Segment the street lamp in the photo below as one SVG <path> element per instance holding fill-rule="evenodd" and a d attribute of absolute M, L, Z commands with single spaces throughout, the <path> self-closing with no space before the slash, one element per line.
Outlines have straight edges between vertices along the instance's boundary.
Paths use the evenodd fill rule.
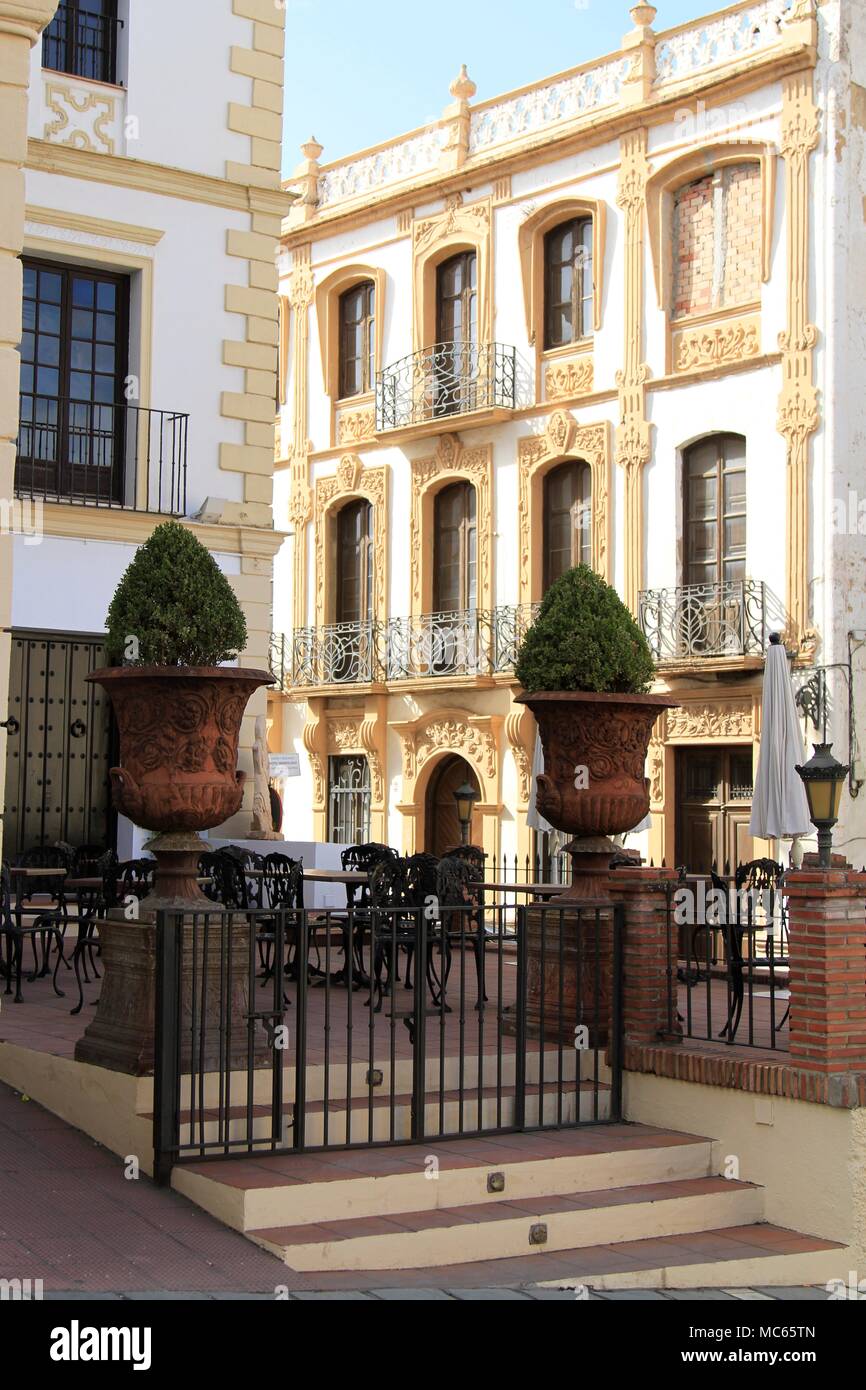
<path fill-rule="evenodd" d="M 468 845 L 470 829 L 474 804 L 479 795 L 476 789 L 467 781 L 453 793 L 457 804 L 457 813 L 461 828 L 461 845 Z"/>
<path fill-rule="evenodd" d="M 844 779 L 849 773 L 849 767 L 838 762 L 832 754 L 832 745 L 828 743 L 813 744 L 814 752 L 812 758 L 803 766 L 796 765 L 796 769 L 804 784 L 809 807 L 810 818 L 818 831 L 819 863 L 822 868 L 831 868 L 832 827 L 837 823 Z"/>

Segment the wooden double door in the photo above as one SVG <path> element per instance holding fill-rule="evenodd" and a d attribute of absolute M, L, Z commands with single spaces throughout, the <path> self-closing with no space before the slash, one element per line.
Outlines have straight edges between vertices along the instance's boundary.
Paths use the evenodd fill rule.
<path fill-rule="evenodd" d="M 738 864 L 753 859 L 753 841 L 749 831 L 753 785 L 753 755 L 751 746 L 731 745 L 676 749 L 676 862 L 692 873 L 725 872 L 726 865 L 731 873 Z"/>

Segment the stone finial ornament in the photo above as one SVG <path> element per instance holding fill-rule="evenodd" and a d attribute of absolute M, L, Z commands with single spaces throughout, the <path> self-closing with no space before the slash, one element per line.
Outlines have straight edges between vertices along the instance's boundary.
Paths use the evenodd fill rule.
<path fill-rule="evenodd" d="M 477 87 L 473 80 L 469 77 L 466 64 L 463 64 L 458 75 L 451 83 L 449 89 L 451 96 L 457 101 L 469 101 L 476 95 Z"/>
<path fill-rule="evenodd" d="M 640 3 L 631 8 L 629 13 L 635 28 L 642 28 L 649 27 L 652 23 L 657 13 L 656 9 L 653 5 L 645 3 Z"/>

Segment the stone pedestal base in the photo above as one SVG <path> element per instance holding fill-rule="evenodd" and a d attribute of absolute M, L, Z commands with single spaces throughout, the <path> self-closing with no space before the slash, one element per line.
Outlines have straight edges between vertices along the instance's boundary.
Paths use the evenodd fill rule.
<path fill-rule="evenodd" d="M 192 1061 L 197 1071 L 217 1070 L 228 1063 L 232 1069 L 245 1068 L 248 1061 L 250 924 L 239 916 L 224 933 L 219 918 L 213 918 L 208 929 L 206 953 L 202 918 L 197 923 L 194 960 L 192 922 L 185 923 L 181 973 L 180 1047 L 182 1072 L 189 1072 Z M 132 1075 L 151 1075 L 154 1070 L 154 1045 L 157 927 L 154 913 L 143 912 L 138 921 L 128 921 L 120 909 L 100 923 L 102 986 L 96 1014 L 75 1047 L 75 1060 Z M 273 1054 L 260 1021 L 254 1024 L 254 1064 L 267 1065 Z M 221 982 L 232 979 L 232 996 L 224 1017 L 221 1007 Z M 166 930 L 175 930 L 170 918 Z M 204 1027 L 201 1015 L 204 997 Z"/>
<path fill-rule="evenodd" d="M 610 907 L 598 906 L 598 926 L 596 930 L 596 906 L 583 904 L 580 918 L 575 903 L 555 898 L 547 910 L 531 906 L 527 911 L 527 975 L 526 1032 L 528 1039 L 539 1039 L 571 1047 L 575 1046 L 577 1028 L 587 1028 L 586 1046 L 591 1049 L 608 1046 L 612 1003 L 613 917 Z M 503 1011 L 503 1032 L 516 1035 L 516 1010 L 509 1008 Z M 554 909 L 561 902 L 565 909 L 562 913 Z"/>

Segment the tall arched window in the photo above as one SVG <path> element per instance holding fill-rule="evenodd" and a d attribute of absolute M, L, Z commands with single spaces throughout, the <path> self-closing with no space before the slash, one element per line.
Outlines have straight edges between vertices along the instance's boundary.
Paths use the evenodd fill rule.
<path fill-rule="evenodd" d="M 477 605 L 477 530 L 475 489 L 468 482 L 457 482 L 443 489 L 435 498 L 434 539 L 434 607 L 437 612 L 458 612 L 475 609 Z"/>
<path fill-rule="evenodd" d="M 590 464 L 574 459 L 560 465 L 547 474 L 544 481 L 544 584 L 546 589 L 566 571 L 579 564 L 590 565 L 592 556 L 591 533 L 592 509 Z"/>
<path fill-rule="evenodd" d="M 474 344 L 477 340 L 477 256 L 473 250 L 459 253 L 440 264 L 437 270 L 437 341 L 441 344 L 463 343 Z"/>
<path fill-rule="evenodd" d="M 341 399 L 371 391 L 375 381 L 375 287 L 372 281 L 364 281 L 341 294 L 339 303 L 340 331 L 339 392 Z"/>
<path fill-rule="evenodd" d="M 561 224 L 545 236 L 545 348 L 550 349 L 580 341 L 590 335 L 593 319 L 592 218 L 577 218 Z"/>
<path fill-rule="evenodd" d="M 732 434 L 719 434 L 700 440 L 685 451 L 683 476 L 684 486 L 684 527 L 685 545 L 684 582 L 689 585 L 710 585 L 744 580 L 746 576 L 746 470 L 745 438 Z"/>
<path fill-rule="evenodd" d="M 338 624 L 366 622 L 372 617 L 373 587 L 372 542 L 372 505 L 367 500 L 361 499 L 345 505 L 337 515 L 337 570 L 335 620 Z"/>

